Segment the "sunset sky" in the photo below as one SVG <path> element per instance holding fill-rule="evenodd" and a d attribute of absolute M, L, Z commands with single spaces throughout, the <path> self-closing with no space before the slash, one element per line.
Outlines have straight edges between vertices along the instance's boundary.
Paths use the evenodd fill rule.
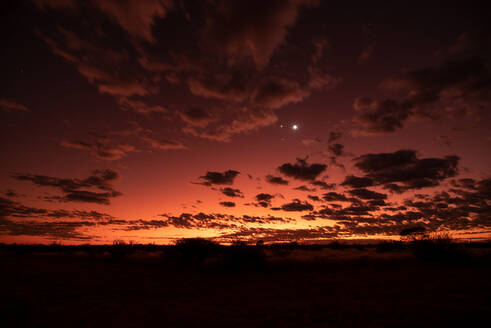
<path fill-rule="evenodd" d="M 296 0 L 241 1 L 129 0 L 9 0 L 1 2 L 0 99 L 1 149 L 0 174 L 0 243 L 111 243 L 116 239 L 141 243 L 169 243 L 178 238 L 200 236 L 220 241 L 247 240 L 317 242 L 328 239 L 361 238 L 375 239 L 398 238 L 400 230 L 423 225 L 428 231 L 446 231 L 459 238 L 491 238 L 491 37 L 488 13 L 479 2 L 461 1 L 458 8 L 445 1 L 388 1 L 372 2 Z"/>

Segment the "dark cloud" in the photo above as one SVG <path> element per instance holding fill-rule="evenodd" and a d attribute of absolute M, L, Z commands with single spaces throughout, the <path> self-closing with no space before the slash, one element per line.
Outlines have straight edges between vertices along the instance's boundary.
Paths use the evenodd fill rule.
<path fill-rule="evenodd" d="M 343 155 L 344 151 L 344 145 L 343 145 L 339 143 L 333 143 L 328 146 L 328 151 L 334 155 L 335 157 Z"/>
<path fill-rule="evenodd" d="M 329 144 L 333 143 L 341 138 L 342 134 L 339 132 L 332 131 L 331 133 L 330 131 L 328 138 L 328 142 Z"/>
<path fill-rule="evenodd" d="M 317 196 L 315 195 L 308 195 L 307 197 L 313 201 L 314 201 L 318 202 L 322 200 Z"/>
<path fill-rule="evenodd" d="M 233 202 L 227 201 L 223 201 L 225 202 L 220 202 L 220 206 L 221 205 L 225 207 L 234 207 L 237 205 Z"/>
<path fill-rule="evenodd" d="M 362 51 L 358 59 L 357 63 L 359 64 L 363 64 L 367 62 L 372 56 L 375 48 L 376 42 L 376 37 L 373 25 L 369 23 L 363 25 L 362 29 L 364 40 L 364 46 Z"/>
<path fill-rule="evenodd" d="M 16 102 L 5 99 L 0 99 L 0 108 L 5 111 L 7 112 L 14 111 L 23 111 L 28 112 L 30 111 L 27 107 Z"/>
<path fill-rule="evenodd" d="M 227 188 L 222 188 L 220 189 L 221 193 L 229 197 L 244 197 L 242 193 L 239 189 L 229 188 L 231 187 L 225 187 Z"/>
<path fill-rule="evenodd" d="M 286 163 L 277 168 L 284 175 L 295 179 L 308 181 L 309 180 L 315 180 L 320 174 L 326 170 L 327 165 L 323 164 L 308 164 L 305 159 L 297 158 L 297 162 L 294 164 Z"/>
<path fill-rule="evenodd" d="M 263 201 L 270 202 L 274 197 L 275 196 L 270 194 L 264 193 L 259 193 L 261 194 L 257 194 L 255 197 L 257 201 Z"/>
<path fill-rule="evenodd" d="M 201 176 L 200 179 L 206 180 L 203 182 L 199 184 L 201 184 L 209 186 L 214 185 L 232 185 L 236 177 L 240 172 L 233 170 L 229 170 L 222 172 L 218 172 L 208 171 L 205 176 Z"/>
<path fill-rule="evenodd" d="M 421 159 L 417 158 L 416 151 L 412 150 L 400 150 L 392 153 L 366 154 L 354 159 L 356 167 L 360 169 L 366 174 L 366 178 L 372 179 L 376 185 L 385 184 L 389 185 L 388 189 L 395 191 L 398 188 L 402 190 L 415 189 L 438 186 L 440 182 L 448 178 L 456 176 L 458 171 L 459 156 L 447 156 L 443 158 L 425 158 Z"/>
<path fill-rule="evenodd" d="M 330 192 L 323 194 L 322 198 L 326 201 L 341 201 L 346 202 L 351 201 L 343 194 L 342 194 L 334 192 Z"/>
<path fill-rule="evenodd" d="M 354 131 L 355 134 L 360 135 L 375 135 L 389 133 L 401 128 L 409 117 L 411 113 L 411 104 L 407 102 L 400 102 L 394 99 L 376 100 L 366 97 L 358 97 L 354 103 L 354 109 L 359 113 L 355 120 L 356 122 L 360 124 L 360 128 Z"/>
<path fill-rule="evenodd" d="M 17 192 L 11 189 L 7 189 L 9 190 L 6 190 L 5 195 L 10 198 L 15 198 L 20 196 Z"/>
<path fill-rule="evenodd" d="M 347 175 L 343 183 L 340 185 L 356 188 L 360 188 L 372 186 L 374 185 L 374 183 L 372 179 L 365 177 L 358 177 L 351 175 Z"/>
<path fill-rule="evenodd" d="M 314 192 L 317 190 L 314 188 L 309 188 L 305 185 L 300 185 L 302 186 L 295 187 L 294 190 L 304 191 L 309 192 Z"/>
<path fill-rule="evenodd" d="M 195 95 L 207 98 L 211 98 L 236 102 L 242 102 L 248 97 L 249 91 L 249 85 L 251 78 L 244 72 L 238 70 L 232 73 L 218 74 L 207 76 L 199 76 L 188 78 L 188 86 L 191 92 Z"/>
<path fill-rule="evenodd" d="M 301 201 L 298 199 L 294 199 L 292 202 L 284 204 L 281 206 L 281 210 L 286 211 L 311 211 L 313 210 L 313 206 L 309 203 L 306 201 Z"/>
<path fill-rule="evenodd" d="M 180 149 L 186 149 L 188 148 L 179 141 L 163 138 L 158 139 L 151 137 L 147 136 L 143 136 L 140 138 L 149 144 L 150 144 L 152 148 L 161 150 Z"/>
<path fill-rule="evenodd" d="M 85 7 L 88 3 L 102 12 L 112 21 L 118 25 L 130 35 L 135 38 L 144 40 L 151 43 L 155 42 L 152 32 L 152 28 L 157 18 L 164 18 L 174 7 L 174 0 L 145 0 L 147 1 L 132 0 L 120 2 L 116 2 L 101 0 L 91 0 L 86 3 L 84 1 Z M 68 9 L 73 11 L 77 11 L 80 3 L 75 0 L 32 0 L 35 4 L 42 8 L 52 7 L 53 8 Z"/>
<path fill-rule="evenodd" d="M 128 144 L 122 143 L 116 141 L 112 138 L 108 136 L 93 135 L 93 140 L 85 141 L 77 140 L 71 141 L 63 140 L 60 144 L 64 147 L 77 149 L 84 150 L 88 151 L 91 155 L 97 158 L 105 160 L 117 160 L 122 158 L 128 155 L 129 153 L 139 151 L 133 146 Z"/>
<path fill-rule="evenodd" d="M 230 141 L 232 136 L 238 134 L 247 133 L 256 130 L 261 127 L 269 126 L 277 121 L 277 117 L 273 110 L 265 108 L 257 108 L 239 105 L 241 106 L 229 107 L 227 113 L 223 115 L 223 120 L 200 128 L 196 126 L 189 125 L 183 128 L 183 132 L 190 135 L 215 141 L 226 142 Z"/>
<path fill-rule="evenodd" d="M 301 240 L 308 241 L 316 241 L 322 238 L 328 239 L 338 237 L 338 231 L 339 227 L 330 227 L 326 226 L 324 227 L 320 227 L 308 229 L 279 229 L 258 227 L 260 228 L 252 227 L 245 227 L 236 232 L 230 233 L 223 233 L 218 239 L 226 241 L 230 241 L 237 240 L 237 238 L 245 238 L 253 240 L 261 239 L 266 242 L 297 241 Z"/>
<path fill-rule="evenodd" d="M 195 126 L 204 127 L 214 120 L 212 115 L 211 115 L 210 111 L 204 109 L 200 107 L 192 107 L 187 110 L 183 112 L 179 113 L 182 120 L 191 125 Z"/>
<path fill-rule="evenodd" d="M 109 205 L 110 199 L 122 195 L 119 191 L 114 190 L 112 184 L 119 178 L 119 174 L 115 171 L 110 169 L 105 170 L 96 170 L 92 172 L 92 175 L 85 179 L 59 178 L 47 176 L 15 173 L 10 175 L 15 179 L 25 181 L 30 181 L 36 185 L 44 187 L 51 187 L 59 189 L 64 194 L 61 196 L 52 196 L 52 198 L 61 202 L 88 202 Z M 87 190 L 88 189 L 98 189 L 99 191 Z"/>
<path fill-rule="evenodd" d="M 376 100 L 365 97 L 357 98 L 354 104 L 355 110 L 359 113 L 355 120 L 361 126 L 353 131 L 358 134 L 384 134 L 402 128 L 409 119 L 421 119 L 434 120 L 442 118 L 466 118 L 476 123 L 486 120 L 489 116 L 486 110 L 491 103 L 490 81 L 491 73 L 489 42 L 482 38 L 478 42 L 470 42 L 464 47 L 462 42 L 458 48 L 466 48 L 471 51 L 464 51 L 466 55 L 451 59 L 438 66 L 403 71 L 394 75 L 383 82 L 382 86 L 385 90 L 397 93 L 403 96 L 381 100 Z"/>
<path fill-rule="evenodd" d="M 329 184 L 325 182 L 317 180 L 314 180 L 309 183 L 315 186 L 319 187 L 323 190 L 330 190 L 334 189 L 336 185 L 335 183 L 331 183 Z"/>
<path fill-rule="evenodd" d="M 380 193 L 364 188 L 359 188 L 357 189 L 353 189 L 348 191 L 348 193 L 361 199 L 368 200 L 382 200 L 387 198 L 387 194 Z"/>
<path fill-rule="evenodd" d="M 289 182 L 281 177 L 271 175 L 267 175 L 266 177 L 266 181 L 271 184 L 278 185 L 288 185 Z"/>
<path fill-rule="evenodd" d="M 209 8 L 209 15 L 203 30 L 203 38 L 208 43 L 209 47 L 232 62 L 236 59 L 251 57 L 258 68 L 266 67 L 275 50 L 284 40 L 289 28 L 295 24 L 301 7 L 314 5 L 316 1 L 305 0 L 285 1 L 247 1 L 247 3 L 224 1 L 214 1 Z"/>
<path fill-rule="evenodd" d="M 260 206 L 265 208 L 271 206 L 271 202 L 272 200 L 275 196 L 270 194 L 264 193 L 260 193 L 255 196 L 255 198 L 257 202 L 258 203 L 254 205 Z"/>
<path fill-rule="evenodd" d="M 255 105 L 273 109 L 277 109 L 291 103 L 296 103 L 300 102 L 309 95 L 307 92 L 302 89 L 298 82 L 277 78 L 270 78 L 266 80 L 263 80 L 253 93 L 252 96 L 252 100 Z"/>

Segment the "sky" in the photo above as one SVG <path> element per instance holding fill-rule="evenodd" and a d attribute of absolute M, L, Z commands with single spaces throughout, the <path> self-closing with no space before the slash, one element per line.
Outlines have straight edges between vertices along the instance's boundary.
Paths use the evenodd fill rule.
<path fill-rule="evenodd" d="M 203 237 L 219 241 L 316 242 L 337 239 L 398 239 L 401 231 L 423 226 L 430 233 L 446 232 L 457 238 L 474 239 L 491 237 L 491 135 L 490 124 L 491 84 L 491 28 L 483 2 L 464 1 L 452 6 L 446 1 L 369 2 L 298 0 L 239 1 L 129 0 L 120 1 L 86 0 L 9 0 L 1 2 L 0 97 L 0 243 L 22 243 L 105 244 L 116 240 L 163 244 L 182 238 Z"/>

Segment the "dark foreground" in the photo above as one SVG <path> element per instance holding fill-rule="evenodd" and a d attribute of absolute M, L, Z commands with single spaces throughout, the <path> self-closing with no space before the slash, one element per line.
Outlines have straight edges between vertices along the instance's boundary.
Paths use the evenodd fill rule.
<path fill-rule="evenodd" d="M 476 326 L 488 321 L 491 310 L 491 267 L 489 263 L 489 248 L 483 247 L 453 254 L 442 260 L 434 258 L 420 258 L 406 248 L 377 247 L 373 246 L 341 248 L 333 247 L 274 249 L 241 246 L 230 251 L 218 250 L 206 252 L 186 249 L 177 251 L 173 248 L 113 249 L 93 249 L 55 247 L 55 249 L 19 249 L 4 246 L 0 248 L 2 296 L 0 300 L 0 327 L 206 327 L 415 327 Z"/>

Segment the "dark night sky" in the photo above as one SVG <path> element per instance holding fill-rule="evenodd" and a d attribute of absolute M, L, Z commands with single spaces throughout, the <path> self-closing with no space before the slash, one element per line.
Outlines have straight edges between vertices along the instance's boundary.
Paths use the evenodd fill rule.
<path fill-rule="evenodd" d="M 214 237 L 224 241 L 237 238 L 272 241 L 342 238 L 396 238 L 402 229 L 422 225 L 430 231 L 450 231 L 455 237 L 489 238 L 491 231 L 491 137 L 489 112 L 491 101 L 491 45 L 489 16 L 483 3 L 467 1 L 452 5 L 447 1 L 417 2 L 340 2 L 297 0 L 246 1 L 122 0 L 52 0 L 8 1 L 1 2 L 0 99 L 1 148 L 0 177 L 0 242 L 108 243 L 116 239 L 164 243 L 176 238 L 191 236 Z"/>

